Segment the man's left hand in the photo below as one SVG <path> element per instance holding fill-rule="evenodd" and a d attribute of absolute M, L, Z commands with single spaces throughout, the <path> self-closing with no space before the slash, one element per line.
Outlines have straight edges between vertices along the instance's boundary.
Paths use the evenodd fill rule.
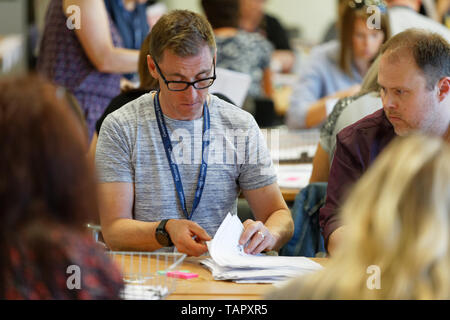
<path fill-rule="evenodd" d="M 249 254 L 257 254 L 265 250 L 272 250 L 272 249 L 276 243 L 276 239 L 265 225 L 260 221 L 256 221 L 249 219 L 243 223 L 244 227 L 244 231 L 240 239 L 239 244 L 243 245 L 248 244 L 244 249 L 245 252 Z"/>

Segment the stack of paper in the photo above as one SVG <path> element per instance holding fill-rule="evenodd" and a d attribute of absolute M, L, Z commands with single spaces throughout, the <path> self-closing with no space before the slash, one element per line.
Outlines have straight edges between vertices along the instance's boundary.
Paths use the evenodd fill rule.
<path fill-rule="evenodd" d="M 207 242 L 208 247 L 211 258 L 203 260 L 202 263 L 211 270 L 215 280 L 232 280 L 237 282 L 258 283 L 271 283 L 283 280 L 322 269 L 320 265 L 305 257 L 287 257 L 283 256 L 255 255 L 245 254 L 243 246 L 239 245 L 239 240 L 244 228 L 239 218 L 235 215 L 228 213 L 218 230 L 213 240 Z"/>

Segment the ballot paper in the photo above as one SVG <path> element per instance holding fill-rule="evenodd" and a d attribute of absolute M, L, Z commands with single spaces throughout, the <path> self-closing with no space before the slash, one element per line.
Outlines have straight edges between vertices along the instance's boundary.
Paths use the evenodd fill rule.
<path fill-rule="evenodd" d="M 305 274 L 314 272 L 323 268 L 320 265 L 307 258 L 303 257 L 272 256 L 263 254 L 253 255 L 244 252 L 244 246 L 239 245 L 239 239 L 244 229 L 243 225 L 237 215 L 232 215 L 228 213 L 212 240 L 207 242 L 208 248 L 211 258 L 205 259 L 201 262 L 212 272 L 214 279 L 219 280 L 232 280 L 237 282 L 256 283 L 272 283 Z"/>

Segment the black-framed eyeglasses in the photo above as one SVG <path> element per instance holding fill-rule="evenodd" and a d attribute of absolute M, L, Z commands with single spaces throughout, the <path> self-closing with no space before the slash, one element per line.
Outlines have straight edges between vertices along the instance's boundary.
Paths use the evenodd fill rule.
<path fill-rule="evenodd" d="M 154 61 L 157 70 L 160 75 L 165 83 L 167 87 L 170 91 L 183 91 L 187 89 L 188 87 L 192 85 L 195 89 L 199 90 L 201 89 L 205 89 L 211 86 L 214 82 L 216 78 L 215 60 L 213 57 L 213 76 L 211 77 L 206 78 L 197 80 L 193 82 L 181 81 L 168 81 L 164 76 L 159 66 L 155 60 Z"/>

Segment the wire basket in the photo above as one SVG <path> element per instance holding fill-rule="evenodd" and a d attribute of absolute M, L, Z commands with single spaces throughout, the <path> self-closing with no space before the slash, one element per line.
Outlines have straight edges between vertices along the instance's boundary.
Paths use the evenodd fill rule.
<path fill-rule="evenodd" d="M 157 300 L 164 299 L 176 289 L 177 279 L 165 276 L 167 272 L 175 270 L 176 267 L 182 263 L 186 256 L 185 254 L 177 253 L 136 252 L 127 252 L 111 251 L 107 253 L 119 267 L 122 272 L 125 285 L 121 295 L 124 300 Z"/>

